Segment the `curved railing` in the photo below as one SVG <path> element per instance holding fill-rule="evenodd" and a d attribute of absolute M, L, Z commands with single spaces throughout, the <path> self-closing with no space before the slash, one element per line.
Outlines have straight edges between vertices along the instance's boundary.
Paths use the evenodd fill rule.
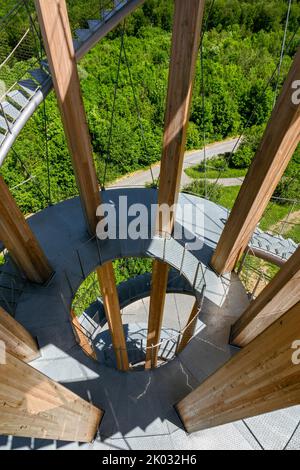
<path fill-rule="evenodd" d="M 18 66 L 22 63 L 15 79 L 6 84 L 2 79 L 2 85 L 5 89 L 0 92 L 0 168 L 19 134 L 35 111 L 45 99 L 51 90 L 53 85 L 42 43 L 38 25 L 34 9 L 30 8 L 30 3 L 25 0 L 18 3 L 13 11 L 4 18 L 0 26 L 0 43 L 1 41 L 1 33 L 5 34 L 8 27 L 22 14 L 27 13 L 27 19 L 24 23 L 23 34 L 12 50 L 6 56 L 0 55 L 0 81 L 2 71 L 5 78 L 5 68 L 14 63 L 19 56 L 24 57 L 23 62 L 18 62 Z M 95 44 L 113 29 L 128 15 L 146 0 L 101 0 L 97 4 L 99 4 L 98 16 L 94 19 L 86 19 L 87 29 L 75 29 L 74 46 L 77 60 L 81 59 Z M 35 54 L 26 59 L 26 42 L 30 37 L 35 49 Z M 27 68 L 29 60 L 31 68 Z"/>

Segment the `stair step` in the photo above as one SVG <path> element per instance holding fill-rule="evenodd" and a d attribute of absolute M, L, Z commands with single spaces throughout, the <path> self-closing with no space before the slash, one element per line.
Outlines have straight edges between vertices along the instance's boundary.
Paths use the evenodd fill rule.
<path fill-rule="evenodd" d="M 48 73 L 50 70 L 49 64 L 47 60 L 42 60 L 40 63 L 43 68 L 47 70 Z"/>
<path fill-rule="evenodd" d="M 5 139 L 6 135 L 1 133 L 0 134 L 0 147 L 2 143 Z"/>
<path fill-rule="evenodd" d="M 90 29 L 93 30 L 97 29 L 101 24 L 102 24 L 104 23 L 100 20 L 88 20 L 88 24 Z"/>
<path fill-rule="evenodd" d="M 42 84 L 47 80 L 49 76 L 44 70 L 40 69 L 29 70 L 30 75 L 34 78 L 34 80 L 40 84 Z"/>
<path fill-rule="evenodd" d="M 6 133 L 7 133 L 9 129 L 6 121 L 4 117 L 0 115 L 0 129 Z"/>
<path fill-rule="evenodd" d="M 82 43 L 80 40 L 76 39 L 74 39 L 73 42 L 74 49 L 75 51 L 79 49 Z"/>
<path fill-rule="evenodd" d="M 15 90 L 13 91 L 8 93 L 7 96 L 9 98 L 15 103 L 22 109 L 25 108 L 29 101 L 28 100 L 23 93 L 19 90 Z"/>
<path fill-rule="evenodd" d="M 79 40 L 83 42 L 87 40 L 91 35 L 92 33 L 90 29 L 77 29 L 75 32 L 76 35 Z"/>
<path fill-rule="evenodd" d="M 1 112 L 4 112 L 6 116 L 8 116 L 11 120 L 15 121 L 19 116 L 20 115 L 20 111 L 10 103 L 6 101 L 5 101 L 1 103 Z"/>
<path fill-rule="evenodd" d="M 25 92 L 25 93 L 31 97 L 35 94 L 38 88 L 38 86 L 34 81 L 30 79 L 25 79 L 27 80 L 22 80 L 18 82 L 18 84 Z"/>

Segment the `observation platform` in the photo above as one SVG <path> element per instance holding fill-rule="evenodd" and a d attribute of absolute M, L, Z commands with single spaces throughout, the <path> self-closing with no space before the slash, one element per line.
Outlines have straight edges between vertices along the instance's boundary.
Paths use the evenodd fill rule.
<path fill-rule="evenodd" d="M 300 419 L 300 407 L 295 407 L 187 435 L 174 409 L 174 405 L 196 387 L 239 350 L 228 344 L 230 328 L 249 302 L 246 292 L 237 275 L 229 274 L 220 278 L 209 268 L 209 262 L 227 218 L 227 211 L 213 203 L 187 194 L 180 194 L 179 205 L 193 204 L 196 211 L 202 212 L 197 226 L 193 220 L 185 220 L 186 229 L 197 237 L 203 237 L 203 247 L 185 252 L 184 247 L 187 240 L 160 239 L 135 241 L 123 240 L 109 240 L 97 243 L 89 238 L 78 197 L 48 208 L 30 218 L 29 222 L 55 270 L 55 275 L 46 286 L 27 284 L 18 304 L 15 317 L 22 324 L 37 338 L 42 355 L 30 365 L 106 411 L 95 441 L 91 444 L 68 443 L 15 437 L 0 437 L 0 449 L 32 448 L 37 449 L 164 449 L 267 449 L 300 448 L 300 428 L 295 432 Z M 146 257 L 163 260 L 181 274 L 179 286 L 175 288 L 170 277 L 169 286 L 178 296 L 184 293 L 201 297 L 205 285 L 203 303 L 198 322 L 197 333 L 182 353 L 163 366 L 154 370 L 124 373 L 88 358 L 76 343 L 71 324 L 70 311 L 74 295 L 84 279 L 102 263 L 122 257 Z M 128 196 L 128 204 L 143 203 L 148 208 L 157 201 L 157 192 L 153 189 L 122 189 L 105 190 L 101 195 L 105 202 L 118 206 L 120 196 Z M 131 308 L 130 302 L 149 296 L 149 280 L 146 275 L 141 287 L 143 294 L 130 295 L 132 291 L 124 289 L 122 307 Z M 131 218 L 123 222 L 128 226 Z"/>

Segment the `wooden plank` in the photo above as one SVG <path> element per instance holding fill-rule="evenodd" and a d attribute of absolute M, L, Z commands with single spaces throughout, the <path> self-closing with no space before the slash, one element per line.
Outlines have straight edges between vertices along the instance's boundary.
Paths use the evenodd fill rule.
<path fill-rule="evenodd" d="M 233 326 L 231 332 L 231 343 L 237 346 L 241 347 L 245 346 L 269 326 L 286 312 L 294 305 L 300 301 L 300 248 L 295 252 L 289 259 L 277 274 L 254 301 L 252 301 L 240 318 L 236 322 Z"/>
<path fill-rule="evenodd" d="M 67 141 L 83 208 L 90 234 L 95 234 L 97 222 L 96 209 L 100 205 L 99 189 L 96 175 L 90 138 L 81 92 L 72 37 L 69 22 L 67 9 L 65 0 L 35 0 L 36 8 L 49 64 Z"/>
<path fill-rule="evenodd" d="M 180 354 L 188 344 L 194 335 L 198 317 L 199 313 L 199 304 L 197 300 L 194 305 L 186 326 L 183 332 L 182 337 L 177 349 L 176 354 Z"/>
<path fill-rule="evenodd" d="M 75 335 L 76 341 L 86 355 L 96 361 L 97 361 L 97 355 L 93 348 L 93 347 L 90 340 L 89 339 L 86 335 L 74 311 L 71 308 L 71 319 L 73 330 Z"/>
<path fill-rule="evenodd" d="M 112 263 L 107 263 L 101 267 L 97 269 L 97 273 L 100 287 L 105 309 L 106 316 L 111 334 L 118 369 L 122 371 L 129 371 L 129 364 L 126 343 L 124 331 L 120 311 L 120 307 L 114 272 Z"/>
<path fill-rule="evenodd" d="M 261 143 L 244 181 L 211 261 L 211 264 L 215 271 L 221 274 L 232 271 L 246 248 L 253 233 L 265 210 L 267 205 L 287 166 L 300 140 L 300 105 L 291 99 L 295 91 L 292 84 L 300 78 L 300 47 L 296 55 L 280 96 L 274 109 L 266 129 Z"/>
<path fill-rule="evenodd" d="M 29 362 L 39 357 L 40 354 L 37 343 L 28 331 L 10 315 L 6 311 L 0 307 L 0 342 L 2 342 L 5 347 L 5 350 L 19 359 L 26 362 Z"/>
<path fill-rule="evenodd" d="M 53 271 L 35 236 L 17 205 L 1 175 L 0 177 L 0 239 L 9 252 L 12 258 L 19 268 L 26 276 L 29 280 L 38 283 L 46 282 L 50 277 Z"/>
<path fill-rule="evenodd" d="M 177 202 L 179 194 L 190 111 L 194 79 L 201 32 L 203 14 L 205 2 L 204 0 L 175 0 L 175 6 L 172 45 L 167 100 L 165 118 L 165 125 L 158 197 L 158 206 L 167 205 L 170 209 Z M 168 271 L 165 264 L 157 261 L 154 265 L 152 285 L 154 286 L 151 295 L 149 318 L 147 346 L 151 346 L 154 340 L 159 342 L 164 308 L 165 293 Z M 170 211 L 170 217 L 159 218 L 157 222 L 157 231 L 165 237 L 173 232 L 175 213 Z M 156 347 L 152 362 L 152 366 L 156 365 L 158 348 Z M 149 367 L 149 351 L 147 352 L 146 367 Z"/>
<path fill-rule="evenodd" d="M 6 364 L 0 364 L 0 434 L 27 437 L 82 442 L 90 442 L 94 438 L 102 418 L 103 412 L 64 387 L 18 359 L 9 353 L 6 353 Z"/>
<path fill-rule="evenodd" d="M 300 400 L 300 364 L 293 363 L 292 358 L 294 352 L 292 348 L 293 342 L 300 339 L 300 324 L 299 320 L 300 308 L 300 303 L 297 304 L 237 354 L 215 373 L 186 397 L 180 401 L 176 408 L 187 431 L 192 432 L 211 427 L 216 426 L 299 404 Z"/>
<path fill-rule="evenodd" d="M 73 43 L 65 0 L 35 0 L 36 7 L 55 89 L 75 174 L 82 205 L 90 233 L 95 234 L 98 220 L 96 213 L 98 207 L 101 203 L 90 137 L 82 97 Z M 101 285 L 104 292 L 110 292 L 110 295 L 104 295 L 104 304 L 107 314 L 115 324 L 110 323 L 113 344 L 121 344 L 126 347 L 120 312 L 114 276 L 112 275 L 113 269 L 112 265 L 98 269 L 99 273 L 103 271 L 101 275 Z M 126 369 L 125 351 L 122 355 L 124 362 L 122 370 Z M 115 284 L 110 286 L 111 281 Z"/>
<path fill-rule="evenodd" d="M 154 260 L 153 265 L 151 291 L 150 297 L 149 318 L 148 325 L 147 344 L 145 368 L 146 369 L 156 368 L 158 361 L 159 346 L 163 317 L 164 307 L 168 281 L 169 268 L 167 264 L 157 260 Z"/>

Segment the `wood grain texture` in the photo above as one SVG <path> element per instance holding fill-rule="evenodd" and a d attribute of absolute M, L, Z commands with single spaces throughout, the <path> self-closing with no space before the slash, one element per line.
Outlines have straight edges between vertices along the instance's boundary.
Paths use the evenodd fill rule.
<path fill-rule="evenodd" d="M 38 358 L 40 354 L 37 343 L 28 331 L 10 315 L 6 311 L 0 307 L 0 341 L 5 346 L 5 350 L 19 359 L 28 362 Z"/>
<path fill-rule="evenodd" d="M 86 355 L 94 360 L 97 360 L 97 355 L 93 348 L 91 343 L 89 339 L 86 335 L 74 311 L 71 308 L 71 320 L 73 329 L 77 344 L 78 344 Z"/>
<path fill-rule="evenodd" d="M 150 296 L 149 319 L 148 324 L 147 345 L 145 369 L 155 368 L 157 366 L 158 358 L 159 346 L 157 346 L 160 341 L 161 331 L 163 320 L 163 315 L 168 281 L 169 267 L 167 264 L 157 260 L 154 260 L 153 264 L 151 290 Z"/>
<path fill-rule="evenodd" d="M 294 305 L 300 301 L 300 247 L 296 252 L 292 255 L 277 274 L 263 290 L 257 298 L 251 302 L 249 306 L 233 326 L 231 332 L 231 343 L 239 347 L 244 347 L 258 335 L 286 312 Z"/>
<path fill-rule="evenodd" d="M 0 239 L 9 252 L 13 260 L 30 281 L 38 283 L 44 283 L 49 279 L 53 271 L 48 261 L 41 248 L 39 243 L 20 210 L 17 205 L 1 175 L 0 178 Z"/>
<path fill-rule="evenodd" d="M 266 129 L 261 143 L 244 181 L 211 261 L 212 268 L 220 274 L 232 271 L 245 250 L 252 235 L 265 210 L 268 203 L 288 164 L 300 140 L 300 104 L 293 104 L 292 97 L 295 90 L 292 86 L 295 80 L 300 80 L 300 47 L 295 57 L 290 71 Z"/>
<path fill-rule="evenodd" d="M 178 200 L 190 112 L 197 57 L 199 48 L 205 0 L 175 0 L 175 6 L 168 88 L 165 118 L 165 124 L 158 196 L 158 206 L 167 205 L 170 209 Z M 164 263 L 157 261 L 154 265 L 152 277 L 152 286 L 149 316 L 147 346 L 159 343 L 163 318 L 165 299 L 165 292 L 167 284 L 168 268 Z M 173 233 L 175 213 L 170 211 L 170 217 L 157 218 L 157 231 L 164 236 Z M 146 360 L 146 369 L 157 364 L 158 347 L 154 351 L 148 350 Z M 149 358 L 152 353 L 152 360 Z"/>
<path fill-rule="evenodd" d="M 71 158 L 84 213 L 90 233 L 95 234 L 97 222 L 96 210 L 100 203 L 99 189 L 94 164 L 91 142 L 82 97 L 73 43 L 65 0 L 35 0 L 39 21 L 56 94 Z"/>
<path fill-rule="evenodd" d="M 197 300 L 194 305 L 191 313 L 187 322 L 187 324 L 182 335 L 182 337 L 177 349 L 176 353 L 179 354 L 182 352 L 194 335 L 198 317 L 199 311 L 199 304 Z"/>
<path fill-rule="evenodd" d="M 300 303 L 298 303 L 237 354 L 215 373 L 179 403 L 176 408 L 187 431 L 192 432 L 207 428 L 216 426 L 280 409 L 300 404 L 300 365 L 293 364 L 292 359 L 293 350 L 291 345 L 300 338 Z"/>
<path fill-rule="evenodd" d="M 122 371 L 129 371 L 129 365 L 126 342 L 120 309 L 118 294 L 116 286 L 115 276 L 112 263 L 106 263 L 106 264 L 97 269 L 97 274 L 101 292 L 105 308 L 106 317 L 111 335 L 118 369 Z"/>
<path fill-rule="evenodd" d="M 0 364 L 0 434 L 17 436 L 80 442 L 90 442 L 94 438 L 103 415 L 102 411 L 82 399 L 61 385 L 48 378 L 38 371 L 8 353 L 6 353 L 6 364 Z"/>

